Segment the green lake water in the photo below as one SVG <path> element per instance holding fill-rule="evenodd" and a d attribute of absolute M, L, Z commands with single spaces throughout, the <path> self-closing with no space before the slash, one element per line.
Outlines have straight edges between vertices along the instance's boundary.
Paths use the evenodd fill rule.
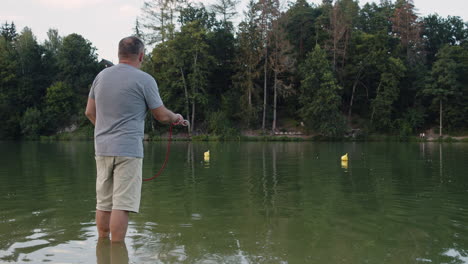
<path fill-rule="evenodd" d="M 168 166 L 161 176 L 153 181 L 143 183 L 142 200 L 140 214 L 131 214 L 126 244 L 112 244 L 97 239 L 94 219 L 95 207 L 95 167 L 93 142 L 0 142 L 0 263 L 251 263 L 468 263 L 468 144 L 410 143 L 316 143 L 309 142 L 267 143 L 173 142 Z M 166 142 L 146 143 L 143 173 L 146 179 L 159 170 L 164 159 Z M 342 164 L 339 157 L 349 152 L 349 163 Z M 210 162 L 204 162 L 203 153 L 210 149 Z"/>

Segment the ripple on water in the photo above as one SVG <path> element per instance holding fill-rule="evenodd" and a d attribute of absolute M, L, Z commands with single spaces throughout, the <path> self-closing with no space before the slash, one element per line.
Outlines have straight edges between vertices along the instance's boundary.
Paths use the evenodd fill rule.
<path fill-rule="evenodd" d="M 464 251 L 461 252 L 455 249 L 449 248 L 451 249 L 447 249 L 443 254 L 444 255 L 455 259 L 459 261 L 458 262 L 464 263 L 464 264 L 468 263 L 468 252 Z"/>

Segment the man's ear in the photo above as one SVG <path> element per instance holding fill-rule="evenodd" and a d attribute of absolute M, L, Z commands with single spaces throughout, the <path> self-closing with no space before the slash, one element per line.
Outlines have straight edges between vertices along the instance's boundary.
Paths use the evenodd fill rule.
<path fill-rule="evenodd" d="M 144 55 L 143 51 L 141 54 L 140 52 L 139 58 L 139 62 L 143 62 Z"/>

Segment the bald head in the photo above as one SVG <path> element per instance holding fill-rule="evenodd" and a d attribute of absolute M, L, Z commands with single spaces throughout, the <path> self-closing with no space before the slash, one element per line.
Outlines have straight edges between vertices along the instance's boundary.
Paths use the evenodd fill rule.
<path fill-rule="evenodd" d="M 139 38 L 132 36 L 129 37 L 123 38 L 119 43 L 119 49 L 118 54 L 119 60 L 137 60 L 139 57 L 144 51 L 144 44 Z"/>

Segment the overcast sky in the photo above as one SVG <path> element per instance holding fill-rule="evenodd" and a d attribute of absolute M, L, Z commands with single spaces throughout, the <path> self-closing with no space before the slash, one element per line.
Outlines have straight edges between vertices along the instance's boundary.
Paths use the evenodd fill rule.
<path fill-rule="evenodd" d="M 25 26 L 29 26 L 42 44 L 46 37 L 46 33 L 49 28 L 56 28 L 62 36 L 72 33 L 78 33 L 90 41 L 98 50 L 99 58 L 105 58 L 117 63 L 117 44 L 120 39 L 133 33 L 136 18 L 140 13 L 144 0 L 1 0 L 0 7 L 0 22 L 2 23 L 14 21 L 19 32 Z M 468 22 L 468 0 L 414 0 L 418 13 L 423 16 L 428 14 L 437 13 L 444 17 L 449 15 L 461 17 Z M 238 9 L 243 10 L 249 0 L 242 0 Z M 195 1 L 191 2 L 202 2 L 208 6 L 217 0 Z M 322 0 L 310 0 L 307 2 L 319 4 Z M 373 2 L 366 0 L 360 0 L 361 5 L 367 2 Z"/>

